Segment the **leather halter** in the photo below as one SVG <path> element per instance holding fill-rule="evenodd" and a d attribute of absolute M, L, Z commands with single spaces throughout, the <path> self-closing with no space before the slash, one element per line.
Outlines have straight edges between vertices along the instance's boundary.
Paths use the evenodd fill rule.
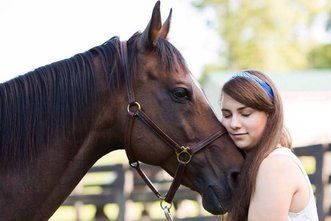
<path fill-rule="evenodd" d="M 164 201 L 171 204 L 174 196 L 180 185 L 183 174 L 188 163 L 190 162 L 193 155 L 226 133 L 226 129 L 220 130 L 208 137 L 204 140 L 191 147 L 187 147 L 176 142 L 159 127 L 143 110 L 140 104 L 136 100 L 134 94 L 132 82 L 132 75 L 128 66 L 127 43 L 126 41 L 120 41 L 120 52 L 127 89 L 128 103 L 127 109 L 128 115 L 126 126 L 126 134 L 124 140 L 124 147 L 131 167 L 135 168 L 138 173 L 147 185 L 161 201 L 161 207 L 163 208 L 162 202 Z M 146 125 L 162 140 L 171 148 L 174 150 L 177 156 L 178 166 L 172 183 L 169 190 L 165 196 L 162 196 L 145 174 L 140 167 L 139 161 L 135 159 L 131 146 L 131 138 L 133 129 L 134 121 L 137 117 Z"/>

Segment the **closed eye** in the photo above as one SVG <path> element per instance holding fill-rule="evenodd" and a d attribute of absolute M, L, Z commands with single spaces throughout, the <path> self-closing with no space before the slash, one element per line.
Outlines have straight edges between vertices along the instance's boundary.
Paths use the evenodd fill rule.
<path fill-rule="evenodd" d="M 232 115 L 230 111 L 224 110 L 222 110 L 222 115 L 224 118 L 228 118 L 232 116 L 230 115 Z"/>
<path fill-rule="evenodd" d="M 242 114 L 242 116 L 247 117 L 248 117 L 252 114 L 250 113 L 244 113 L 246 114 Z"/>
<path fill-rule="evenodd" d="M 227 114 L 223 114 L 221 115 L 225 118 L 230 118 L 232 116 Z"/>

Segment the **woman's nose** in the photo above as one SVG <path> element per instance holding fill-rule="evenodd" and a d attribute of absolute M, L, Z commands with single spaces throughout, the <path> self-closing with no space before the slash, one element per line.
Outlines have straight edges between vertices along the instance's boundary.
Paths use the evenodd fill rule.
<path fill-rule="evenodd" d="M 239 120 L 237 116 L 233 116 L 231 119 L 230 126 L 232 129 L 236 129 L 241 127 L 240 121 Z"/>

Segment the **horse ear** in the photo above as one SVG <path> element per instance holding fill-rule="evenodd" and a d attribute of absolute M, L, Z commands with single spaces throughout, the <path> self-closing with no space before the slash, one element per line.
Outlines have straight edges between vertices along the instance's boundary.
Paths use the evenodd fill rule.
<path fill-rule="evenodd" d="M 160 1 L 157 1 L 155 5 L 153 10 L 151 19 L 148 24 L 146 28 L 142 34 L 142 38 L 145 45 L 145 46 L 149 47 L 152 46 L 152 47 L 156 45 L 157 39 L 159 37 L 161 28 L 162 27 L 160 9 Z"/>
<path fill-rule="evenodd" d="M 160 36 L 164 38 L 165 40 L 167 37 L 168 33 L 170 29 L 171 20 L 172 14 L 172 9 L 170 9 L 170 12 L 167 18 L 162 27 L 160 32 Z"/>

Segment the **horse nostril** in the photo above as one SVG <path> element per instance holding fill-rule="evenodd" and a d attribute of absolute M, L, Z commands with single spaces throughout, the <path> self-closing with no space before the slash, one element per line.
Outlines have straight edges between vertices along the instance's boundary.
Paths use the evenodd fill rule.
<path fill-rule="evenodd" d="M 238 171 L 232 171 L 231 173 L 230 171 L 229 178 L 231 187 L 233 188 L 237 187 L 237 186 L 239 183 L 240 176 L 240 172 Z"/>

